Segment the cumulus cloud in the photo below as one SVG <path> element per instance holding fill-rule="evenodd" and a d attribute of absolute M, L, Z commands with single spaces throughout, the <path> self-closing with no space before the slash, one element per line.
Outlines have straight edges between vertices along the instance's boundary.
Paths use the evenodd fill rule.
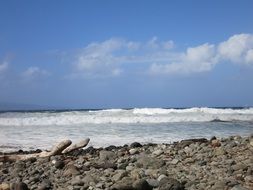
<path fill-rule="evenodd" d="M 22 73 L 22 77 L 26 79 L 33 79 L 39 77 L 49 76 L 51 74 L 48 71 L 41 69 L 37 67 L 32 67 L 34 66 L 30 67 Z"/>
<path fill-rule="evenodd" d="M 166 41 L 159 41 L 156 36 L 145 42 L 131 41 L 118 38 L 114 38 L 101 42 L 95 42 L 88 45 L 79 51 L 76 57 L 74 65 L 75 69 L 74 76 L 118 76 L 132 68 L 136 68 L 135 64 L 139 64 L 145 65 L 146 69 L 144 72 L 154 75 L 164 75 L 187 74 L 206 72 L 210 71 L 218 64 L 223 62 L 234 63 L 244 65 L 253 65 L 253 34 L 238 34 L 232 36 L 227 40 L 216 44 L 204 43 L 201 45 L 193 47 L 189 47 L 184 51 L 176 51 L 174 48 L 174 42 L 170 40 Z"/>
<path fill-rule="evenodd" d="M 204 44 L 199 46 L 191 48 L 188 48 L 186 52 L 182 54 L 178 55 L 177 60 L 168 64 L 169 63 L 163 64 L 155 63 L 150 66 L 150 68 L 149 72 L 152 74 L 182 74 L 197 73 L 202 72 L 209 71 L 214 67 L 217 62 L 217 60 L 215 56 L 215 50 L 214 45 Z"/>
<path fill-rule="evenodd" d="M 1 65 L 0 63 L 0 74 L 7 70 L 9 65 L 8 62 L 4 61 Z"/>
<path fill-rule="evenodd" d="M 221 59 L 230 61 L 236 63 L 242 64 L 249 63 L 253 63 L 252 55 L 253 47 L 253 35 L 249 34 L 239 34 L 231 37 L 226 41 L 223 42 L 219 44 L 218 49 L 218 53 Z"/>
<path fill-rule="evenodd" d="M 117 76 L 123 73 L 125 71 L 120 67 L 125 63 L 130 63 L 149 62 L 160 57 L 159 52 L 173 48 L 173 41 L 159 42 L 157 38 L 158 37 L 154 37 L 145 43 L 142 43 L 134 41 L 128 41 L 123 39 L 117 38 L 113 38 L 100 43 L 98 42 L 92 43 L 87 46 L 80 51 L 76 57 L 75 67 L 76 71 L 75 76 L 79 74 L 83 76 Z M 145 52 L 152 52 L 147 55 Z"/>

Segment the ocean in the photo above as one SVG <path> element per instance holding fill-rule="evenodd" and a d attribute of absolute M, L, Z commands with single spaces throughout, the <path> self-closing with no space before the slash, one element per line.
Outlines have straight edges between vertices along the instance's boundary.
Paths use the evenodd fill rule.
<path fill-rule="evenodd" d="M 148 143 L 171 143 L 175 141 L 192 138 L 211 138 L 212 136 L 225 137 L 235 135 L 247 136 L 253 134 L 253 108 L 193 108 L 175 109 L 153 108 L 136 108 L 132 109 L 114 109 L 92 110 L 58 110 L 36 111 L 22 111 L 0 112 L 0 152 L 6 152 L 19 150 L 50 149 L 52 145 L 64 139 L 69 139 L 73 142 L 77 142 L 89 136 L 90 140 L 89 146 L 100 147 L 105 147 L 111 145 L 120 145 L 129 144 L 133 142 Z"/>

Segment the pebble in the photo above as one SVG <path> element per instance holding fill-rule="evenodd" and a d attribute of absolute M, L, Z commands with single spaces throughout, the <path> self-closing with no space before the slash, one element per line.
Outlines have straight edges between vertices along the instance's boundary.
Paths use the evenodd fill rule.
<path fill-rule="evenodd" d="M 163 152 L 163 151 L 159 149 L 155 151 L 152 153 L 152 155 L 159 156 L 164 153 Z"/>
<path fill-rule="evenodd" d="M 129 152 L 131 155 L 137 154 L 138 152 L 138 150 L 136 149 L 130 149 Z"/>
<path fill-rule="evenodd" d="M 44 190 L 57 189 L 62 190 L 66 189 L 77 190 L 102 190 L 123 189 L 136 190 L 147 189 L 162 190 L 185 189 L 189 190 L 202 189 L 218 190 L 222 189 L 243 190 L 249 190 L 253 189 L 252 144 L 253 139 L 249 137 L 232 137 L 219 139 L 215 138 L 209 141 L 205 139 L 193 139 L 171 144 L 154 144 L 142 145 L 136 142 L 122 147 L 111 146 L 103 149 L 89 148 L 66 155 L 54 156 L 50 158 L 41 158 L 22 161 L 10 162 L 0 162 L 0 190 L 14 190 L 25 189 L 36 190 L 34 189 Z"/>

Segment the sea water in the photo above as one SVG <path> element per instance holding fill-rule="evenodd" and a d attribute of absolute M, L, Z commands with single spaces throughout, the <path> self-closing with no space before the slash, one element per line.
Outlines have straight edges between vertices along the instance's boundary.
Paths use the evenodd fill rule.
<path fill-rule="evenodd" d="M 224 137 L 235 135 L 247 136 L 253 134 L 253 108 L 196 108 L 174 109 L 152 108 L 136 108 L 132 109 L 117 109 L 95 110 L 66 110 L 3 112 L 0 113 L 0 151 L 6 152 L 21 149 L 27 150 L 36 149 L 50 149 L 52 145 L 64 139 L 69 139 L 76 142 L 85 138 L 90 137 L 90 141 L 89 146 L 100 147 L 105 147 L 111 145 L 122 145 L 131 143 L 136 141 L 142 143 L 170 143 L 184 139 L 195 138 L 209 138 L 213 136 Z"/>

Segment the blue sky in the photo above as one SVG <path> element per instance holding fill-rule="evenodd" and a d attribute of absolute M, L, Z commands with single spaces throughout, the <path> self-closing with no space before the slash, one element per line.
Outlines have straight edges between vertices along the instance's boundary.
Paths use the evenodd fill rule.
<path fill-rule="evenodd" d="M 0 1 L 0 103 L 13 104 L 38 105 L 57 108 L 108 108 L 131 107 L 181 107 L 204 106 L 253 106 L 253 1 L 237 1 L 233 0 L 225 1 L 122 1 L 36 1 L 28 0 L 18 1 Z"/>

